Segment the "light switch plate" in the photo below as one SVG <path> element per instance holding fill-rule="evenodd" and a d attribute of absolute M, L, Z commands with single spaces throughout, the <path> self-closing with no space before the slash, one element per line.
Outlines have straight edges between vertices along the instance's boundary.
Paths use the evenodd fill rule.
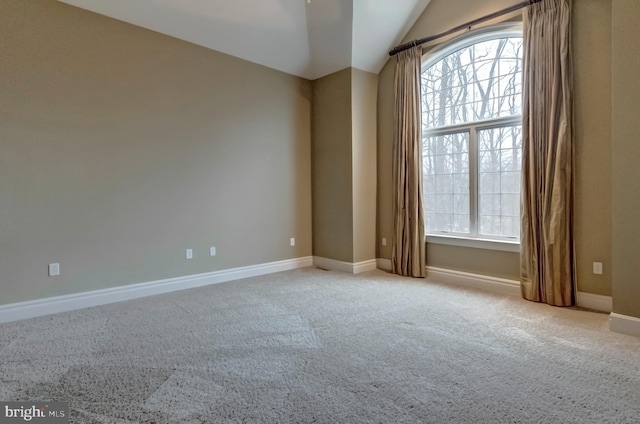
<path fill-rule="evenodd" d="M 593 262 L 593 273 L 596 274 L 600 275 L 603 274 L 603 264 L 600 262 Z"/>
<path fill-rule="evenodd" d="M 61 275 L 60 274 L 60 264 L 58 263 L 52 263 L 48 265 L 48 273 L 50 277 L 57 276 Z"/>

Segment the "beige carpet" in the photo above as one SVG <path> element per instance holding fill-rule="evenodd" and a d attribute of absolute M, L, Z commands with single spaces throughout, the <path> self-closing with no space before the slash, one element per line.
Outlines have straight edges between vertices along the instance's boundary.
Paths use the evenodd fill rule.
<path fill-rule="evenodd" d="M 575 423 L 640 423 L 640 339 L 608 332 L 608 315 L 533 304 L 515 297 L 468 290 L 398 277 L 377 270 L 357 276 L 309 268 L 127 302 L 0 325 L 0 401 L 70 401 L 73 423 Z"/>

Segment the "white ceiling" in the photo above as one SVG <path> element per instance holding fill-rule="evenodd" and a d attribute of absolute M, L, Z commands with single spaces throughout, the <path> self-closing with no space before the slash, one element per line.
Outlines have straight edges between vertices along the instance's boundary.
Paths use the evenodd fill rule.
<path fill-rule="evenodd" d="M 58 0 L 66 3 L 200 45 L 278 70 L 309 79 L 315 79 L 350 66 L 377 74 L 388 58 L 388 51 L 400 42 L 431 0 L 107 0 Z"/>

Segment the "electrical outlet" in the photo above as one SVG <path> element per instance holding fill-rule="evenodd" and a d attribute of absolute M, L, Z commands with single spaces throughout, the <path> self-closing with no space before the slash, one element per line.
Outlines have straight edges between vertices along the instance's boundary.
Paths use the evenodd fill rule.
<path fill-rule="evenodd" d="M 290 246 L 295 246 L 295 238 L 291 238 L 290 241 Z"/>
<path fill-rule="evenodd" d="M 52 263 L 48 265 L 48 274 L 50 277 L 59 276 L 60 274 L 60 264 L 58 263 Z"/>
<path fill-rule="evenodd" d="M 384 236 L 381 240 L 381 245 L 383 246 L 387 246 L 387 240 Z"/>
<path fill-rule="evenodd" d="M 193 249 L 186 249 L 186 259 L 192 259 L 193 257 Z"/>
<path fill-rule="evenodd" d="M 214 246 L 210 247 L 210 256 L 212 257 L 216 256 L 216 247 L 212 247 Z"/>
<path fill-rule="evenodd" d="M 603 264 L 600 262 L 593 262 L 593 273 L 596 274 L 600 275 L 603 274 Z"/>

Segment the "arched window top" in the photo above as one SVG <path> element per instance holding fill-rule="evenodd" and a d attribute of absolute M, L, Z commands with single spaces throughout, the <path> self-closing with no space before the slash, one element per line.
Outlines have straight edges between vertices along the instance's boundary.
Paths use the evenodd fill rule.
<path fill-rule="evenodd" d="M 472 32 L 462 38 L 458 37 L 454 42 L 446 43 L 426 55 L 423 62 L 422 81 L 422 95 L 423 129 L 427 130 L 501 118 L 517 116 L 521 115 L 522 91 L 522 26 L 508 26 L 496 26 Z"/>

